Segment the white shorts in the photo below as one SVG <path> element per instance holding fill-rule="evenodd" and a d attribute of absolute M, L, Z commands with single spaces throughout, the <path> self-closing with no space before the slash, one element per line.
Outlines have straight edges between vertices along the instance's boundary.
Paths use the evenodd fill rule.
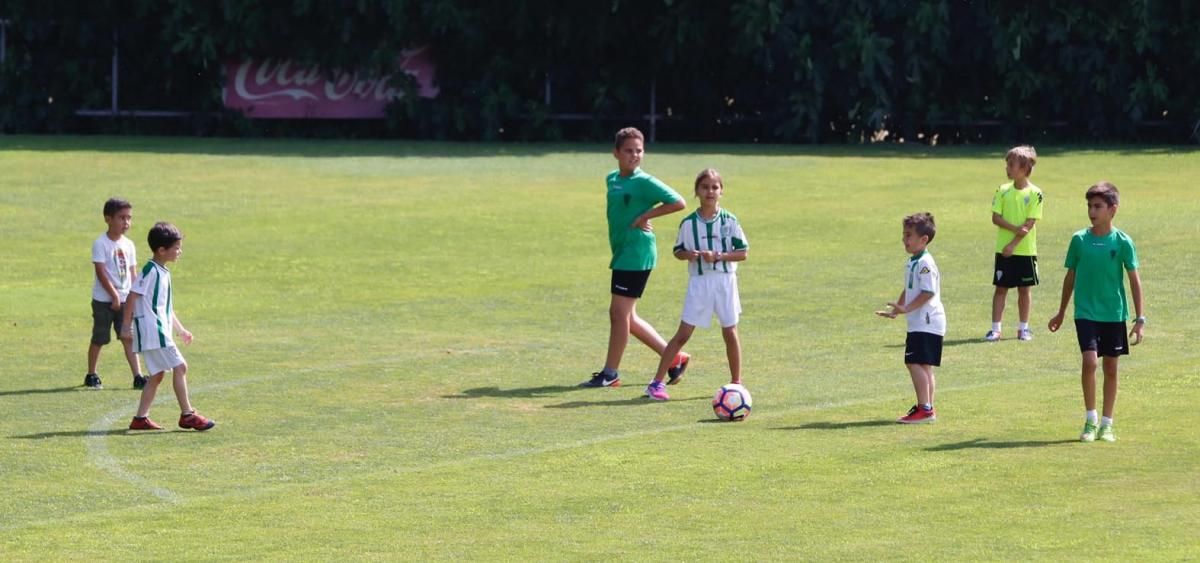
<path fill-rule="evenodd" d="M 180 365 L 185 364 L 185 361 L 177 347 L 173 346 L 168 347 L 144 351 L 141 354 L 149 374 L 154 375 L 171 370 Z"/>
<path fill-rule="evenodd" d="M 741 309 L 736 274 L 713 273 L 700 276 L 690 276 L 681 320 L 690 325 L 700 327 L 710 327 L 712 318 L 715 313 L 722 327 L 728 328 L 738 324 Z"/>

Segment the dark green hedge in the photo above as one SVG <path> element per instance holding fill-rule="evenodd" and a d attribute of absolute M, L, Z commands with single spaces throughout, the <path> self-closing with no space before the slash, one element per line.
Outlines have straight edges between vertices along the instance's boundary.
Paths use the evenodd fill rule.
<path fill-rule="evenodd" d="M 715 2 L 667 0 L 567 2 L 547 0 L 278 0 L 117 0 L 63 3 L 44 0 L 8 0 L 0 5 L 0 19 L 7 20 L 6 60 L 0 68 L 0 132 L 68 131 L 99 127 L 137 129 L 149 126 L 77 118 L 76 108 L 109 108 L 109 69 L 114 38 L 121 54 L 121 107 L 127 109 L 181 109 L 197 113 L 182 125 L 203 133 L 311 133 L 316 124 L 251 122 L 221 113 L 222 61 L 243 56 L 290 56 L 327 68 L 386 69 L 400 49 L 424 43 L 433 47 L 442 95 L 436 100 L 409 99 L 394 106 L 386 123 L 321 123 L 322 134 L 362 134 L 455 139 L 512 139 L 605 138 L 618 125 L 636 121 L 650 110 L 652 89 L 658 111 L 668 116 L 659 126 L 659 138 L 679 140 L 857 142 L 873 139 L 956 142 L 1000 138 L 1126 141 L 1191 139 L 1200 108 L 1200 3 L 1142 0 L 1045 0 L 1038 2 L 925 0 L 738 0 Z M 581 120 L 561 119 L 580 114 L 596 116 Z"/>

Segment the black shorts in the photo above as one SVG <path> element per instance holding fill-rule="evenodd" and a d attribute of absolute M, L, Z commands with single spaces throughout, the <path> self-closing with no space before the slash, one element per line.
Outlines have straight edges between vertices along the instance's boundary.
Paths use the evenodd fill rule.
<path fill-rule="evenodd" d="M 113 310 L 110 303 L 92 299 L 93 329 L 91 343 L 100 346 L 108 344 L 111 340 L 110 330 L 119 335 L 123 318 L 123 310 Z"/>
<path fill-rule="evenodd" d="M 650 277 L 651 270 L 632 271 L 624 270 L 612 270 L 611 283 L 611 294 L 635 298 L 641 298 Z"/>
<path fill-rule="evenodd" d="M 906 337 L 905 358 L 905 364 L 916 364 L 940 366 L 943 344 L 943 336 L 926 332 L 908 332 Z"/>
<path fill-rule="evenodd" d="M 1096 351 L 1098 356 L 1105 357 L 1116 357 L 1129 354 L 1129 347 L 1125 322 L 1102 322 L 1085 319 L 1075 319 L 1077 336 L 1081 352 Z"/>
<path fill-rule="evenodd" d="M 993 286 L 1010 288 L 1038 285 L 1039 281 L 1038 277 L 1037 256 L 1020 256 L 1016 255 L 1005 257 L 999 253 L 995 253 L 995 265 L 993 277 Z"/>

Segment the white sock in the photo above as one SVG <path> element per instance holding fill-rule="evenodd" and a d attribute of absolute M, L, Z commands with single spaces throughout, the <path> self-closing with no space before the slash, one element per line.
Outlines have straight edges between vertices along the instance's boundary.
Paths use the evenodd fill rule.
<path fill-rule="evenodd" d="M 1101 417 L 1101 420 L 1100 425 L 1103 426 L 1112 426 L 1113 422 L 1113 419 L 1109 417 Z"/>
<path fill-rule="evenodd" d="M 1087 410 L 1086 413 L 1086 419 L 1088 423 L 1096 424 L 1097 420 L 1098 414 L 1096 410 Z"/>
<path fill-rule="evenodd" d="M 1028 330 L 1029 326 L 1028 322 L 1020 322 L 1019 325 L 1019 330 Z"/>
<path fill-rule="evenodd" d="M 1000 322 L 993 322 L 992 325 L 992 331 L 998 334 L 1001 332 L 1001 327 L 1002 323 Z"/>

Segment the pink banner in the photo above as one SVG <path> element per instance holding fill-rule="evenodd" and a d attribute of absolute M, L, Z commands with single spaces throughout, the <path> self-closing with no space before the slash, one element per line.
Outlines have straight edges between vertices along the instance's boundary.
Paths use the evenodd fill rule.
<path fill-rule="evenodd" d="M 310 118 L 341 119 L 384 118 L 386 104 L 404 96 L 403 90 L 391 83 L 392 75 L 380 77 L 362 77 L 353 73 L 335 72 L 329 77 L 316 68 L 295 66 L 289 61 L 250 59 L 226 64 L 227 81 L 223 93 L 224 107 L 240 110 L 249 118 Z M 417 95 L 432 99 L 439 94 L 434 82 L 434 66 L 428 56 L 426 47 L 403 52 L 399 64 L 401 71 L 415 78 L 417 86 Z"/>

